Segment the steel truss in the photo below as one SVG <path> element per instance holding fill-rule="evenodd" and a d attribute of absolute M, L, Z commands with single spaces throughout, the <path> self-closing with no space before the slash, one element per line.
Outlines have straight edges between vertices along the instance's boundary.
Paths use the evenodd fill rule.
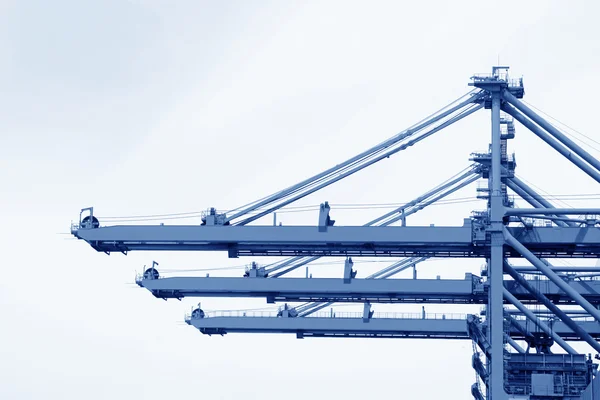
<path fill-rule="evenodd" d="M 507 151 L 508 141 L 515 137 L 515 119 L 600 184 L 600 162 L 521 101 L 524 93 L 523 81 L 509 79 L 507 67 L 498 66 L 489 74 L 473 76 L 469 93 L 402 132 L 356 156 L 306 180 L 224 214 L 212 208 L 203 216 L 201 225 L 157 225 L 101 226 L 92 208 L 82 210 L 79 221 L 71 227 L 72 234 L 96 250 L 107 253 L 151 250 L 172 251 L 227 251 L 230 257 L 255 256 L 291 256 L 263 267 L 253 263 L 240 278 L 208 277 L 161 277 L 155 264 L 135 280 L 157 298 L 210 297 L 264 297 L 268 303 L 285 302 L 276 313 L 261 316 L 240 312 L 207 313 L 198 307 L 184 320 L 207 335 L 234 333 L 292 333 L 299 337 L 428 338 L 472 340 L 476 348 L 472 361 L 479 380 L 470 390 L 475 399 L 501 400 L 514 396 L 576 400 L 600 399 L 600 382 L 595 378 L 597 365 L 570 346 L 570 341 L 583 341 L 600 354 L 600 284 L 597 267 L 553 267 L 547 258 L 600 258 L 599 208 L 571 209 L 557 208 L 515 175 L 516 161 Z M 250 225 L 273 212 L 414 145 L 450 125 L 481 109 L 491 110 L 491 144 L 489 153 L 474 153 L 468 168 L 413 200 L 361 226 L 334 226 L 328 202 L 321 204 L 317 226 L 280 226 Z M 407 217 L 483 177 L 488 186 L 478 189 L 488 208 L 465 219 L 462 227 L 408 226 Z M 417 279 L 416 266 L 433 257 L 475 257 L 487 260 L 481 277 L 468 273 L 464 279 Z M 419 303 L 480 304 L 485 306 L 480 315 L 375 313 L 371 308 L 374 303 Z M 324 256 L 345 257 L 344 274 L 339 278 L 288 278 L 283 276 Z M 363 279 L 357 279 L 352 257 L 406 257 Z M 318 312 L 338 302 L 363 303 L 363 313 Z M 533 207 L 527 209 L 515 208 L 508 188 Z M 396 274 L 412 267 L 414 279 L 393 279 Z M 532 266 L 514 266 L 513 260 L 526 260 Z M 552 354 L 556 344 L 564 354 Z"/>

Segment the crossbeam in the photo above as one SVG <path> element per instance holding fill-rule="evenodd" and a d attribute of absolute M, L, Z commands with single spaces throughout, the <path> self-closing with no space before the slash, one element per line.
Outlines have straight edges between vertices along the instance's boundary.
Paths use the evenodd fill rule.
<path fill-rule="evenodd" d="M 353 279 L 347 283 L 341 278 L 293 278 L 259 279 L 236 277 L 180 277 L 153 279 L 139 279 L 137 283 L 159 298 L 212 297 L 266 298 L 268 302 L 316 301 L 321 302 L 359 302 L 368 301 L 374 303 L 437 303 L 460 304 L 485 304 L 487 300 L 487 291 L 481 279 L 468 273 L 465 279 Z M 600 280 L 573 280 L 565 283 L 594 305 L 600 305 Z M 572 305 L 576 302 L 552 281 L 529 281 L 532 286 L 539 287 L 542 294 L 552 299 L 557 304 Z M 520 283 L 513 280 L 504 280 L 504 287 L 521 302 L 528 303 L 537 302 L 536 297 Z"/>
<path fill-rule="evenodd" d="M 210 316 L 203 318 L 186 317 L 186 323 L 197 328 L 205 334 L 250 333 L 282 333 L 295 334 L 299 337 L 357 337 L 455 339 L 472 340 L 468 333 L 467 316 L 460 316 L 437 314 L 423 318 L 419 315 L 395 318 L 378 318 L 377 315 L 365 322 L 361 313 L 356 313 L 356 317 L 349 314 L 345 317 L 331 317 L 329 313 L 319 313 L 309 317 L 295 317 L 243 316 L 241 312 L 228 314 L 231 316 Z M 580 341 L 580 337 L 561 322 L 554 322 L 553 331 L 564 340 L 575 341 Z M 600 325 L 595 322 L 578 320 L 578 324 L 594 338 L 600 338 Z M 527 320 L 516 320 L 524 330 L 536 330 L 532 322 Z M 519 329 L 513 328 L 509 331 L 511 337 L 516 340 L 524 340 L 525 338 Z"/>
<path fill-rule="evenodd" d="M 355 226 L 329 227 L 324 233 L 311 226 L 190 226 L 177 225 L 169 226 L 112 226 L 87 229 L 79 228 L 72 231 L 74 236 L 87 242 L 97 251 L 110 252 L 121 252 L 145 250 L 210 251 L 228 251 L 230 257 L 254 255 L 269 256 L 294 255 L 345 256 L 376 256 L 393 257 L 416 256 L 451 257 L 488 257 L 489 245 L 485 240 L 485 236 L 477 233 L 469 220 L 461 227 L 391 227 Z M 600 256 L 600 229 L 595 228 L 557 227 L 509 227 L 508 231 L 536 256 L 545 257 L 586 257 L 595 258 Z M 521 257 L 520 253 L 507 247 L 504 257 Z"/>

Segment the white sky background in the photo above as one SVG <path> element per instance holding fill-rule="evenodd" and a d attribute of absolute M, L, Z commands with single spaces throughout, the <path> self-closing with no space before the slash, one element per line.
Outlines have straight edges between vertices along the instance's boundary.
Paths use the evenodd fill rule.
<path fill-rule="evenodd" d="M 468 91 L 469 77 L 498 63 L 510 65 L 513 76 L 524 76 L 526 101 L 600 142 L 596 112 L 600 62 L 599 3 L 594 1 L 464 2 L 305 2 L 17 1 L 0 2 L 0 212 L 3 267 L 0 282 L 0 399 L 157 399 L 190 396 L 211 399 L 265 399 L 344 398 L 349 400 L 386 396 L 405 398 L 469 398 L 473 375 L 470 342 L 395 340 L 296 339 L 293 335 L 235 335 L 208 337 L 182 323 L 183 315 L 197 300 L 163 302 L 133 285 L 134 273 L 155 259 L 165 268 L 212 268 L 248 264 L 252 259 L 228 260 L 225 254 L 136 253 L 106 256 L 67 236 L 70 220 L 76 219 L 80 208 L 94 205 L 97 215 L 142 215 L 236 207 L 301 180 L 388 138 Z M 305 200 L 302 204 L 335 203 L 394 203 L 412 199 L 467 166 L 470 151 L 486 150 L 489 139 L 489 112 L 481 112 L 385 161 Z M 509 144 L 517 154 L 518 174 L 552 194 L 598 193 L 597 184 L 519 125 L 516 139 Z M 458 225 L 479 202 L 432 207 L 409 219 L 409 224 Z M 478 273 L 482 260 L 424 263 L 422 277 L 461 278 L 466 270 Z M 265 308 L 265 301 L 206 299 L 203 308 Z M 355 213 L 331 211 L 338 224 L 361 224 L 382 210 Z M 317 213 L 280 215 L 283 224 L 316 223 Z M 311 269 L 315 276 L 341 276 L 340 265 Z M 359 276 L 365 276 L 383 264 L 360 267 Z M 454 197 L 474 196 L 473 185 Z M 239 276 L 242 270 L 229 270 L 212 274 Z M 598 206 L 596 202 L 574 202 L 578 206 Z M 453 312 L 469 311 L 455 306 Z"/>

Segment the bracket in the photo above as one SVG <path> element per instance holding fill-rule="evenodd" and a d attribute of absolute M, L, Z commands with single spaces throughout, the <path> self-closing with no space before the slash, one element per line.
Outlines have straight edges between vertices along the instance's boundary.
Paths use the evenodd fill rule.
<path fill-rule="evenodd" d="M 372 317 L 374 312 L 374 311 L 371 310 L 371 304 L 370 302 L 366 302 L 364 303 L 363 314 L 363 322 L 368 323 Z"/>
<path fill-rule="evenodd" d="M 318 228 L 319 232 L 326 232 L 328 227 L 334 225 L 335 221 L 331 219 L 329 215 L 330 209 L 330 207 L 327 201 L 326 202 L 321 204 L 320 207 L 319 215 Z"/>
<path fill-rule="evenodd" d="M 353 265 L 353 262 L 351 258 L 347 258 L 345 262 L 344 269 L 344 277 L 343 279 L 344 283 L 350 283 L 352 279 L 356 277 L 357 271 L 356 271 L 352 269 Z"/>

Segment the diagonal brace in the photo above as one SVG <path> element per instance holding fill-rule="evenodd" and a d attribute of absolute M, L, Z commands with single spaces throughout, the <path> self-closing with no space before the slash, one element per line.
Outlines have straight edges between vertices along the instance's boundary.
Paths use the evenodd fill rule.
<path fill-rule="evenodd" d="M 520 179 L 519 181 L 508 178 L 506 181 L 507 186 L 510 188 L 522 198 L 535 208 L 554 208 L 553 206 L 540 196 L 536 194 L 537 196 L 532 195 L 526 188 L 519 185 Z M 575 224 L 571 222 L 567 222 L 559 220 L 555 220 L 556 225 L 564 227 L 569 226 L 575 226 Z"/>
<path fill-rule="evenodd" d="M 600 163 L 597 159 L 587 152 L 539 115 L 509 92 L 504 90 L 503 94 L 503 98 L 514 106 L 536 123 L 548 132 L 555 138 L 561 142 L 567 147 L 574 152 L 591 165 L 597 170 L 600 171 Z"/>
<path fill-rule="evenodd" d="M 600 183 L 600 173 L 594 168 L 585 162 L 575 154 L 570 151 L 553 138 L 537 125 L 530 120 L 524 115 L 519 112 L 508 104 L 504 103 L 502 106 L 502 110 L 512 116 L 523 125 L 539 137 L 566 158 L 595 180 Z"/>
<path fill-rule="evenodd" d="M 504 265 L 504 271 L 510 275 L 513 279 L 532 294 L 553 313 L 557 316 L 570 328 L 598 352 L 600 353 L 600 344 L 595 340 L 575 322 L 561 309 L 553 303 L 542 293 L 532 285 L 507 262 L 505 260 Z"/>
<path fill-rule="evenodd" d="M 573 355 L 578 354 L 570 345 L 554 332 L 550 328 L 546 323 L 542 321 L 530 310 L 526 307 L 515 297 L 505 288 L 503 290 L 503 297 L 512 304 L 516 307 L 532 321 L 545 333 L 549 336 L 560 346 L 568 353 Z"/>
<path fill-rule="evenodd" d="M 511 234 L 506 227 L 503 227 L 504 236 L 507 244 L 511 246 L 531 263 L 569 296 L 579 305 L 591 314 L 596 320 L 600 322 L 600 311 L 591 304 L 581 295 L 567 284 L 564 280 L 532 253 Z"/>

